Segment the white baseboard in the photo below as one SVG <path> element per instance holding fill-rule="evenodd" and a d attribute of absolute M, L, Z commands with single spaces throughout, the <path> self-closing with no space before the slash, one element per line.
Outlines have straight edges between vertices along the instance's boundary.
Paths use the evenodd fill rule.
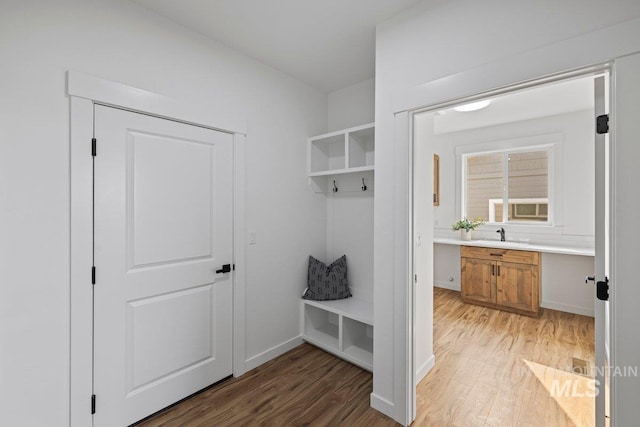
<path fill-rule="evenodd" d="M 459 291 L 461 290 L 460 283 L 456 283 L 447 281 L 434 281 L 434 285 L 435 287 L 447 289 L 460 292 Z"/>
<path fill-rule="evenodd" d="M 394 404 L 391 402 L 371 392 L 370 397 L 370 406 L 375 409 L 393 419 L 395 414 L 394 413 Z"/>
<path fill-rule="evenodd" d="M 246 360 L 245 365 L 245 372 L 253 369 L 275 358 L 300 345 L 303 343 L 302 336 L 298 336 L 263 352 Z"/>
<path fill-rule="evenodd" d="M 423 363 L 417 370 L 416 374 L 415 383 L 416 385 L 419 384 L 429 371 L 434 367 L 435 363 L 435 356 L 431 355 L 428 360 Z"/>
<path fill-rule="evenodd" d="M 594 307 L 587 308 L 565 304 L 542 300 L 541 303 L 541 307 L 565 312 L 587 316 L 594 317 Z"/>

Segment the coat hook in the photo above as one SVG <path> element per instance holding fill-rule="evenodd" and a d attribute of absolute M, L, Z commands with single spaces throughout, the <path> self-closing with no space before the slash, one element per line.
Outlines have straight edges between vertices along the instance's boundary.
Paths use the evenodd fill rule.
<path fill-rule="evenodd" d="M 333 180 L 333 187 L 332 191 L 335 193 L 338 192 L 338 189 L 336 185 L 336 182 L 337 181 Z"/>
<path fill-rule="evenodd" d="M 366 191 L 367 189 L 367 185 L 365 183 L 365 179 L 363 176 L 362 181 L 362 191 Z"/>

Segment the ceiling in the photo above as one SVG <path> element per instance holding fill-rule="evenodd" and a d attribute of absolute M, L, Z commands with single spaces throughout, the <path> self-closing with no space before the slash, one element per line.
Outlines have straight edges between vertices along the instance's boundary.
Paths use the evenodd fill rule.
<path fill-rule="evenodd" d="M 473 112 L 459 112 L 451 108 L 439 111 L 434 117 L 434 134 L 442 134 L 526 120 L 557 115 L 594 108 L 594 76 L 585 76 L 534 87 L 490 98 L 492 103 L 487 107 Z"/>
<path fill-rule="evenodd" d="M 130 0 L 184 26 L 227 45 L 325 92 L 331 92 L 374 77 L 375 61 L 375 26 L 421 0 L 270 0 Z"/>

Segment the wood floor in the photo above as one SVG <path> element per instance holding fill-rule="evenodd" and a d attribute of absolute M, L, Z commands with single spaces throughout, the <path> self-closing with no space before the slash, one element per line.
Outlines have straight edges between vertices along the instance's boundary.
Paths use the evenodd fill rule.
<path fill-rule="evenodd" d="M 136 426 L 138 427 L 167 426 L 329 426 L 399 426 L 393 420 L 370 408 L 369 397 L 372 390 L 372 374 L 308 344 L 304 344 L 283 355 L 249 372 L 241 377 L 233 379 L 199 394 Z"/>
<path fill-rule="evenodd" d="M 538 319 L 462 303 L 458 292 L 436 288 L 434 292 L 434 345 L 436 365 L 417 387 L 417 417 L 412 426 L 570 426 L 587 427 L 592 425 L 594 406 L 592 397 L 572 397 L 571 392 L 588 394 L 587 377 L 569 373 L 573 357 L 585 360 L 593 367 L 593 319 L 546 309 Z M 144 427 L 161 426 L 396 426 L 400 425 L 369 407 L 369 395 L 372 390 L 372 377 L 369 373 L 308 344 L 304 344 L 239 378 L 232 379 L 187 400 L 139 424 Z M 566 396 L 550 397 L 551 389 L 564 386 L 567 380 L 571 389 L 560 389 Z"/>
<path fill-rule="evenodd" d="M 572 356 L 587 361 L 592 374 L 594 359 L 594 327 L 592 318 L 546 309 L 538 319 L 462 303 L 458 292 L 434 288 L 434 346 L 436 365 L 417 387 L 417 418 L 413 425 L 438 426 L 574 426 L 585 427 L 593 425 L 594 412 L 593 386 L 588 377 L 572 373 Z"/>

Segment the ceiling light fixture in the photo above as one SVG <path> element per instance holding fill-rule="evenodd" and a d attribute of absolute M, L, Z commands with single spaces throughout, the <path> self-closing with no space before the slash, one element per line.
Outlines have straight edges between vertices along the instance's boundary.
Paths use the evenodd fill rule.
<path fill-rule="evenodd" d="M 467 112 L 476 111 L 485 108 L 490 105 L 491 101 L 490 99 L 486 99 L 488 100 L 484 100 L 467 104 L 462 105 L 460 106 L 454 107 L 454 110 L 460 112 Z"/>

